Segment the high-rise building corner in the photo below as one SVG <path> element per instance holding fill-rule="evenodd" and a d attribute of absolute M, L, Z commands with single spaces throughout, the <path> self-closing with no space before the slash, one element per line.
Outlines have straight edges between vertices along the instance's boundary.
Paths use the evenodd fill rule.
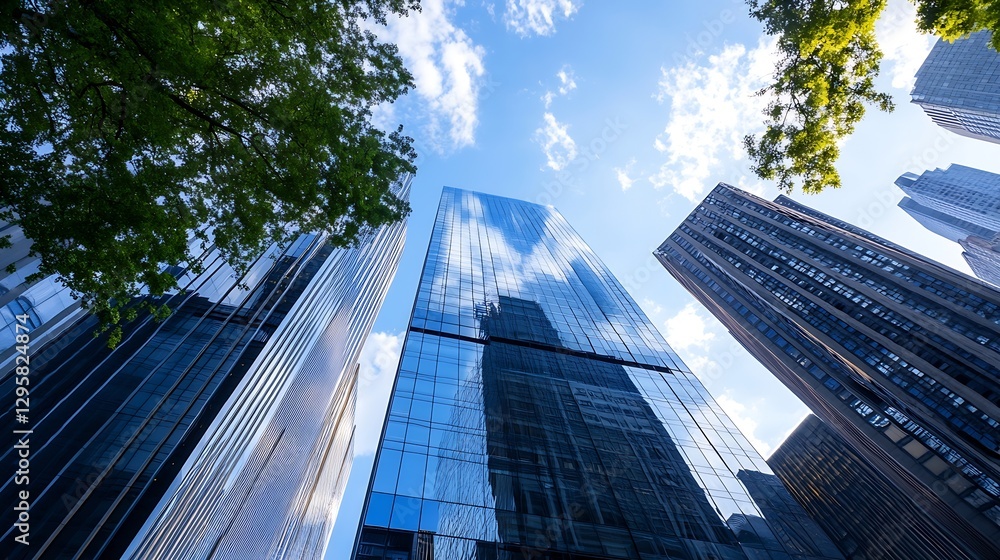
<path fill-rule="evenodd" d="M 842 558 L 823 532 L 787 507 L 792 500 L 781 485 L 754 485 L 756 472 L 773 478 L 764 461 L 664 340 L 622 286 L 561 215 L 551 207 L 459 189 L 444 188 L 401 357 L 352 558 L 357 560 L 558 559 Z"/>

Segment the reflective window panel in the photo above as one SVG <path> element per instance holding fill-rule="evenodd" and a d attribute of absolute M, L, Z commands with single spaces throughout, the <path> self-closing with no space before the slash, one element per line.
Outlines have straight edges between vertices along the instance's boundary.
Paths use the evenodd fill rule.
<path fill-rule="evenodd" d="M 989 45 L 992 35 L 990 31 L 979 31 L 967 37 L 951 41 L 939 39 L 915 75 L 915 82 L 910 101 L 920 106 L 935 123 L 959 135 L 1000 144 L 1000 97 L 996 94 L 1000 86 L 1000 54 Z"/>
<path fill-rule="evenodd" d="M 255 557 L 317 558 L 323 555 L 352 459 L 357 358 L 394 274 L 403 245 L 406 224 L 397 223 L 370 233 L 351 249 L 334 249 L 324 235 L 304 234 L 284 250 L 273 246 L 240 274 L 224 264 L 211 246 L 203 255 L 204 271 L 198 274 L 175 266 L 181 289 L 165 297 L 174 313 L 159 324 L 144 316 L 125 326 L 125 339 L 111 352 L 104 338 L 94 338 L 95 319 L 72 312 L 48 278 L 30 286 L 2 281 L 21 292 L 33 320 L 31 371 L 30 546 L 7 546 L 7 558 L 114 558 L 243 559 Z M 25 489 L 10 468 L 0 476 L 0 503 L 15 504 L 17 493 Z M 14 404 L 15 372 L 12 365 L 0 371 L 0 385 L 6 403 Z M 0 464 L 16 465 L 16 434 L 4 433 Z M 11 543 L 18 529 L 10 524 L 2 527 L 4 543 Z M 4 408 L 3 420 L 14 426 L 13 409 Z M 22 300 L 8 298 L 7 311 Z M 69 316 L 67 327 L 51 324 Z M 44 340 L 41 334 L 57 331 L 58 335 Z M 407 183 L 397 191 L 406 197 Z"/>
<path fill-rule="evenodd" d="M 668 345 L 605 266 L 554 208 L 447 187 L 443 193 L 398 371 L 353 556 L 358 560 L 587 559 L 735 559 L 842 558 L 833 544 L 790 497 L 761 458 Z"/>

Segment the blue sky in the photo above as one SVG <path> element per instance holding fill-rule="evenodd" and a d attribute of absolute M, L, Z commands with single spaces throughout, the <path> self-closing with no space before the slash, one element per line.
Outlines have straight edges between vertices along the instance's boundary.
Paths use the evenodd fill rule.
<path fill-rule="evenodd" d="M 423 12 L 376 30 L 397 45 L 418 86 L 405 98 L 376 112 L 377 121 L 388 127 L 402 122 L 420 152 L 407 240 L 400 268 L 362 357 L 357 414 L 356 459 L 327 557 L 336 560 L 349 556 L 392 381 L 442 185 L 454 186 L 554 205 L 611 269 L 667 339 L 764 456 L 769 454 L 807 413 L 807 409 L 749 355 L 650 255 L 716 182 L 725 181 L 772 199 L 779 194 L 774 185 L 757 180 L 749 171 L 740 139 L 761 130 L 763 99 L 752 94 L 768 80 L 774 64 L 773 44 L 740 0 L 605 2 L 573 0 L 422 0 Z M 886 57 L 878 84 L 897 99 L 894 114 L 871 113 L 844 144 L 839 165 L 844 188 L 815 196 L 791 195 L 798 200 L 968 273 L 959 246 L 927 232 L 895 206 L 903 195 L 892 183 L 898 175 L 958 163 L 1000 173 L 1000 146 L 963 138 L 938 128 L 908 99 L 913 75 L 934 41 L 915 32 L 913 7 L 904 0 L 891 0 L 877 31 Z"/>

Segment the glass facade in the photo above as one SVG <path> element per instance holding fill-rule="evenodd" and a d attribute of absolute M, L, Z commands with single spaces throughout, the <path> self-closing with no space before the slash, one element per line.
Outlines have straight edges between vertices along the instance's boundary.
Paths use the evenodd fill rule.
<path fill-rule="evenodd" d="M 904 197 L 897 205 L 926 229 L 951 241 L 958 242 L 972 235 L 990 238 L 994 237 L 998 232 L 952 216 L 943 212 L 922 205 L 909 197 Z"/>
<path fill-rule="evenodd" d="M 31 242 L 18 225 L 0 221 L 0 238 L 9 237 L 11 246 L 0 250 L 0 330 L 0 371 L 8 371 L 13 367 L 17 354 L 14 342 L 17 333 L 17 315 L 27 315 L 24 325 L 30 328 L 32 344 L 42 344 L 58 337 L 60 333 L 83 315 L 79 302 L 72 297 L 69 290 L 57 282 L 55 277 L 47 277 L 31 282 L 27 282 L 27 277 L 38 272 L 41 261 L 37 256 L 30 255 Z M 14 273 L 5 272 L 10 265 L 15 267 Z"/>
<path fill-rule="evenodd" d="M 960 135 L 1000 144 L 1000 54 L 989 45 L 991 34 L 987 31 L 981 31 L 951 42 L 939 39 L 916 74 L 915 84 L 911 94 L 911 101 L 920 106 L 935 123 Z"/>
<path fill-rule="evenodd" d="M 360 560 L 568 559 L 708 558 L 733 559 L 841 558 L 829 540 L 816 528 L 790 532 L 757 503 L 736 473 L 768 471 L 765 463 L 658 333 L 609 271 L 555 209 L 500 197 L 448 188 L 444 189 L 392 395 L 353 557 Z"/>
<path fill-rule="evenodd" d="M 656 251 L 659 261 L 762 363 L 901 490 L 924 501 L 935 520 L 983 557 L 1000 557 L 1000 429 L 1000 293 L 990 287 L 856 227 L 782 197 L 772 203 L 721 183 Z"/>
<path fill-rule="evenodd" d="M 967 235 L 975 235 L 986 236 L 1000 232 L 1000 175 L 969 167 L 954 164 L 946 169 L 927 170 L 919 176 L 908 172 L 896 180 L 896 185 L 922 207 L 929 208 L 951 218 L 950 222 L 954 225 L 968 223 L 979 228 L 969 228 Z"/>
<path fill-rule="evenodd" d="M 938 528 L 937 524 L 927 516 L 921 504 L 902 492 L 847 445 L 845 441 L 815 416 L 808 416 L 770 457 L 767 462 L 792 494 L 835 542 L 847 558 L 898 560 L 968 560 L 981 557 L 966 549 L 964 544 Z"/>
<path fill-rule="evenodd" d="M 970 236 L 958 242 L 964 250 L 962 256 L 977 277 L 996 286 L 1000 286 L 1000 238 L 986 239 L 975 236 Z"/>
<path fill-rule="evenodd" d="M 1000 201 L 1000 175 L 959 165 L 951 165 L 947 170 L 926 171 L 919 176 L 908 172 L 896 180 L 896 184 L 912 198 L 905 198 L 899 203 L 900 207 L 927 229 L 960 244 L 964 250 L 963 256 L 975 275 L 985 281 L 1000 286 Z"/>
<path fill-rule="evenodd" d="M 11 467 L 0 481 L 0 502 L 13 504 L 21 491 L 30 492 L 30 545 L 14 544 L 19 528 L 7 524 L 3 538 L 9 558 L 317 558 L 323 554 L 351 460 L 357 358 L 393 276 L 402 247 L 406 227 L 401 222 L 372 232 L 351 249 L 333 249 L 323 235 L 303 234 L 285 249 L 271 248 L 239 275 L 210 247 L 202 257 L 205 271 L 197 274 L 178 266 L 180 290 L 165 297 L 174 313 L 159 324 L 144 316 L 126 326 L 124 340 L 112 352 L 103 337 L 94 338 L 95 318 L 82 316 L 49 342 L 35 342 L 34 332 L 47 330 L 45 322 L 31 333 L 30 412 L 30 480 L 16 479 L 18 435 L 6 431 L 1 463 Z M 16 390 L 13 367 L 2 375 L 3 397 L 13 404 Z M 13 410 L 7 408 L 3 416 L 14 426 Z M 408 183 L 397 192 L 406 196 Z"/>
<path fill-rule="evenodd" d="M 812 543 L 819 548 L 823 556 L 836 557 L 840 554 L 836 547 L 821 527 L 810 519 L 804 509 L 791 495 L 777 476 L 757 471 L 743 470 L 737 473 L 737 478 L 741 481 L 755 501 L 760 506 L 768 521 L 779 533 L 783 534 L 783 539 L 791 542 Z M 760 523 L 760 519 L 746 518 L 748 525 Z"/>

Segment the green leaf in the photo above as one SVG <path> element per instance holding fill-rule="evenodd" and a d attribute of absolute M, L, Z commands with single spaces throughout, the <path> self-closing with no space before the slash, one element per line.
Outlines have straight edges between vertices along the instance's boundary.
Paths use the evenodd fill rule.
<path fill-rule="evenodd" d="M 839 154 L 839 143 L 852 133 L 864 115 L 866 106 L 873 105 L 887 111 L 893 110 L 891 98 L 873 87 L 881 56 L 875 37 L 875 23 L 885 8 L 885 0 L 809 1 L 770 0 L 765 2 L 750 0 L 751 15 L 763 22 L 768 33 L 779 36 L 777 43 L 781 58 L 775 70 L 774 83 L 760 92 L 773 98 L 766 110 L 766 131 L 760 137 L 748 136 L 743 141 L 752 162 L 752 170 L 763 179 L 776 180 L 781 191 L 790 192 L 798 186 L 804 193 L 816 193 L 828 188 L 840 188 L 841 181 L 835 165 Z"/>
<path fill-rule="evenodd" d="M 415 171 L 412 140 L 398 131 L 386 134 L 371 124 L 371 108 L 402 96 L 413 84 L 393 45 L 380 43 L 366 26 L 419 8 L 418 0 L 173 0 L 139 3 L 123 0 L 29 2 L 17 0 L 0 16 L 0 113 L 7 130 L 0 140 L 2 218 L 21 226 L 41 259 L 40 274 L 54 274 L 108 325 L 122 320 L 120 311 L 146 286 L 154 298 L 176 287 L 175 278 L 161 271 L 162 265 L 197 261 L 188 239 L 211 228 L 215 245 L 238 271 L 272 242 L 287 242 L 291 231 L 327 231 L 335 243 L 347 247 L 363 232 L 406 217 L 410 207 L 390 190 L 402 176 Z"/>
<path fill-rule="evenodd" d="M 875 37 L 875 23 L 886 8 L 886 0 L 748 0 L 751 15 L 763 23 L 768 34 L 777 36 L 781 59 L 775 70 L 773 84 L 759 93 L 773 96 L 774 100 L 765 111 L 767 129 L 760 137 L 746 136 L 744 145 L 752 162 L 751 168 L 761 179 L 776 180 L 781 191 L 790 192 L 798 185 L 805 193 L 816 193 L 828 188 L 839 188 L 841 181 L 835 165 L 839 154 L 839 144 L 851 134 L 870 105 L 888 113 L 894 109 L 892 97 L 874 87 L 882 56 Z M 1000 0 L 913 0 L 917 7 L 919 29 L 952 41 L 979 30 L 992 30 L 992 47 L 1000 51 Z"/>

